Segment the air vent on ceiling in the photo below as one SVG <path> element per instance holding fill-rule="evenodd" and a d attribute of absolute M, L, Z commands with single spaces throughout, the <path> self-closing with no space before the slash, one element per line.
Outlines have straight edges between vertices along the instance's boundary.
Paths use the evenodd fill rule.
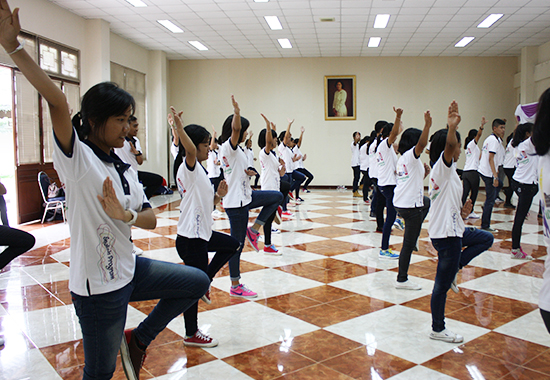
<path fill-rule="evenodd" d="M 333 17 L 324 17 L 320 18 L 320 21 L 323 22 L 334 22 L 335 20 L 335 18 Z"/>

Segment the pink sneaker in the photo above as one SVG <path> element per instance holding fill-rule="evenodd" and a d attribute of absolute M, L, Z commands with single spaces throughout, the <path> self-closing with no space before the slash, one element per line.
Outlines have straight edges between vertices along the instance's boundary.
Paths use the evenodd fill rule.
<path fill-rule="evenodd" d="M 246 298 L 256 298 L 258 294 L 254 292 L 244 286 L 244 284 L 239 284 L 236 288 L 232 287 L 231 287 L 230 291 L 230 295 L 235 297 Z"/>
<path fill-rule="evenodd" d="M 283 254 L 282 253 L 278 251 L 274 244 L 272 244 L 268 246 L 265 246 L 263 250 L 265 255 L 266 254 L 275 256 L 279 256 Z"/>
<path fill-rule="evenodd" d="M 218 341 L 204 333 L 199 330 L 191 337 L 184 337 L 184 346 L 203 347 L 214 347 L 218 345 Z"/>
<path fill-rule="evenodd" d="M 251 228 L 249 227 L 246 232 L 246 236 L 250 244 L 257 253 L 259 251 L 258 244 L 259 235 L 261 235 L 257 232 L 253 232 Z"/>
<path fill-rule="evenodd" d="M 521 247 L 518 249 L 512 249 L 511 252 L 511 257 L 512 259 L 527 260 L 533 260 L 533 257 L 527 254 L 523 251 Z"/>

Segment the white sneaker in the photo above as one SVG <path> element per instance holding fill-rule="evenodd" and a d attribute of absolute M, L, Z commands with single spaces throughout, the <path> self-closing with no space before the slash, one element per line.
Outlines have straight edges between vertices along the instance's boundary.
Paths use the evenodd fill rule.
<path fill-rule="evenodd" d="M 452 283 L 451 284 L 451 290 L 456 293 L 457 293 L 458 295 L 459 291 L 457 283 L 458 272 L 457 272 Z"/>
<path fill-rule="evenodd" d="M 468 219 L 480 219 L 480 216 L 474 212 L 472 211 L 470 215 L 469 214 Z"/>
<path fill-rule="evenodd" d="M 422 288 L 421 286 L 409 280 L 408 280 L 404 282 L 400 282 L 396 281 L 395 286 L 396 289 L 417 290 L 421 290 Z"/>
<path fill-rule="evenodd" d="M 212 212 L 212 217 L 216 219 L 218 219 L 222 217 L 223 215 L 224 214 L 219 211 L 220 210 L 217 210 L 217 209 Z"/>
<path fill-rule="evenodd" d="M 133 252 L 136 256 L 140 256 L 142 255 L 144 251 L 138 247 L 134 244 L 133 247 Z"/>
<path fill-rule="evenodd" d="M 272 234 L 280 234 L 280 230 L 276 228 L 272 228 L 271 230 Z"/>
<path fill-rule="evenodd" d="M 434 340 L 439 340 L 444 341 L 450 343 L 460 343 L 464 341 L 464 339 L 461 335 L 453 333 L 453 332 L 447 329 L 442 330 L 444 331 L 438 332 L 432 331 L 429 337 Z"/>

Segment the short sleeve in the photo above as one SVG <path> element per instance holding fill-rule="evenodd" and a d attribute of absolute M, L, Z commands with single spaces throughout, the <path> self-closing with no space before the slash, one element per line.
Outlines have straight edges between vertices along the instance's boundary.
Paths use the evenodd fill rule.
<path fill-rule="evenodd" d="M 60 144 L 54 132 L 54 140 L 55 140 L 53 156 L 54 166 L 60 176 L 62 181 L 66 182 L 70 180 L 76 181 L 83 177 L 88 171 L 91 165 L 90 163 L 89 156 L 86 151 L 86 148 L 82 142 L 76 138 L 77 134 L 73 127 L 72 139 L 71 137 L 72 145 L 72 152 L 69 156 L 61 149 Z"/>

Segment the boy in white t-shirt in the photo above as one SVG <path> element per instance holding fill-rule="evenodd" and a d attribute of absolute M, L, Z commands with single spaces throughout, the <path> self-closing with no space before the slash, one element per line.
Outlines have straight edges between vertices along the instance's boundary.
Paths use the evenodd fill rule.
<path fill-rule="evenodd" d="M 489 232 L 497 232 L 490 227 L 491 216 L 496 197 L 503 185 L 499 177 L 498 167 L 502 165 L 504 158 L 504 149 L 502 142 L 505 132 L 505 122 L 500 119 L 495 119 L 492 124 L 493 133 L 484 140 L 478 171 L 485 184 L 486 194 L 486 198 L 483 209 L 481 228 Z"/>

